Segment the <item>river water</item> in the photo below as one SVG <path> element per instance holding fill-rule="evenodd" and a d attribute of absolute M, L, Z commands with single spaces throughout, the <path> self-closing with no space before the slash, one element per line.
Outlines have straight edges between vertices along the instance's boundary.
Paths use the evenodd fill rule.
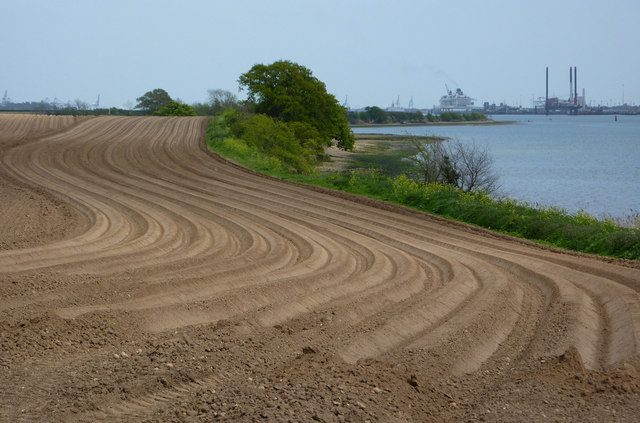
<path fill-rule="evenodd" d="M 640 116 L 618 116 L 616 121 L 614 115 L 587 116 L 550 115 L 498 115 L 492 118 L 497 120 L 517 122 L 509 125 L 461 126 L 406 126 L 353 128 L 354 133 L 369 133 L 425 135 L 434 135 L 446 137 L 487 147 L 494 159 L 494 171 L 500 176 L 501 194 L 536 205 L 561 207 L 571 212 L 584 211 L 597 217 L 619 217 L 631 215 L 640 210 Z"/>

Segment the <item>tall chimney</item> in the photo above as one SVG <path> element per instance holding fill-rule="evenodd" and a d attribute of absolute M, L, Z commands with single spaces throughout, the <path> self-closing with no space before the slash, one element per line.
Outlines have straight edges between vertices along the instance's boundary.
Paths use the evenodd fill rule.
<path fill-rule="evenodd" d="M 569 101 L 571 102 L 573 99 L 573 69 L 574 68 L 570 67 L 570 73 L 569 71 L 570 77 L 570 88 Z"/>
<path fill-rule="evenodd" d="M 577 82 L 577 67 L 574 67 L 574 97 L 574 102 L 577 106 L 578 101 Z"/>
<path fill-rule="evenodd" d="M 546 68 L 546 88 L 545 107 L 545 113 L 548 114 L 549 99 L 548 96 L 548 84 L 549 80 L 548 69 L 548 65 Z"/>

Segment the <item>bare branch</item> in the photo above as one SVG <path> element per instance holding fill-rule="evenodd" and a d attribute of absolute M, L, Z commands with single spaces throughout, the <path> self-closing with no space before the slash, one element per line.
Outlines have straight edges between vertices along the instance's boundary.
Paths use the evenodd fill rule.
<path fill-rule="evenodd" d="M 482 148 L 473 143 L 464 143 L 460 141 L 452 141 L 433 143 L 428 143 L 418 140 L 414 140 L 413 145 L 416 150 L 416 154 L 410 158 L 414 165 L 415 178 L 420 180 L 424 183 L 431 183 L 435 182 L 446 183 L 457 187 L 465 191 L 472 191 L 481 190 L 493 193 L 499 189 L 498 176 L 492 172 L 493 159 L 487 148 Z"/>

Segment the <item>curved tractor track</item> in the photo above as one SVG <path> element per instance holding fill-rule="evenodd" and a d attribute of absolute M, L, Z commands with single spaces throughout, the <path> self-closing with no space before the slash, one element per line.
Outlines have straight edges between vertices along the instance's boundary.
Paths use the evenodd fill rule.
<path fill-rule="evenodd" d="M 1 298 L 0 421 L 195 421 L 264 419 L 302 421 L 460 421 L 635 420 L 640 407 L 636 366 L 640 344 L 640 271 L 638 265 L 558 252 L 398 207 L 275 181 L 243 170 L 205 151 L 206 118 L 108 117 L 67 120 L 60 118 L 0 116 L 2 183 L 0 271 Z"/>

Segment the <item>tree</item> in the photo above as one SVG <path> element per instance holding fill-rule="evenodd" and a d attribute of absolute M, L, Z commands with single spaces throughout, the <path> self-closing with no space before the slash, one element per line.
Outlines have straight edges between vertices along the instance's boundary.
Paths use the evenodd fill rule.
<path fill-rule="evenodd" d="M 220 115 L 225 109 L 230 108 L 236 109 L 239 108 L 239 102 L 236 95 L 227 90 L 219 89 L 208 89 L 209 102 L 211 107 L 211 113 L 214 115 Z"/>
<path fill-rule="evenodd" d="M 149 91 L 142 96 L 136 99 L 138 103 L 134 108 L 145 110 L 150 113 L 155 113 L 164 106 L 168 105 L 169 103 L 173 101 L 172 99 L 166 91 L 160 88 L 152 90 L 154 91 Z"/>
<path fill-rule="evenodd" d="M 494 161 L 487 148 L 480 148 L 474 143 L 469 144 L 458 141 L 452 145 L 452 151 L 455 156 L 455 165 L 460 174 L 458 187 L 464 191 L 469 191 L 482 190 L 491 193 L 499 190 L 498 176 L 493 172 L 492 168 Z"/>
<path fill-rule="evenodd" d="M 460 180 L 461 174 L 457 170 L 455 164 L 451 162 L 450 156 L 445 155 L 441 164 L 440 165 L 441 176 L 444 183 L 449 184 L 454 186 L 458 186 Z"/>
<path fill-rule="evenodd" d="M 386 123 L 388 119 L 388 113 L 384 110 L 376 106 L 369 107 L 365 107 L 369 118 L 369 122 L 376 123 Z"/>
<path fill-rule="evenodd" d="M 345 108 L 340 105 L 335 97 L 327 92 L 325 84 L 313 76 L 310 70 L 303 66 L 289 61 L 277 61 L 270 65 L 256 64 L 246 73 L 239 77 L 240 88 L 247 90 L 248 100 L 253 106 L 255 112 L 265 114 L 284 122 L 300 122 L 308 124 L 315 128 L 324 144 L 329 145 L 336 139 L 338 147 L 349 150 L 353 148 L 354 142 L 354 136 L 348 125 Z"/>
<path fill-rule="evenodd" d="M 417 153 L 409 159 L 413 162 L 415 178 L 420 180 L 424 183 L 444 183 L 452 185 L 466 192 L 481 190 L 491 193 L 497 191 L 499 187 L 497 175 L 492 171 L 493 159 L 486 148 L 480 148 L 474 143 L 464 143 L 460 141 L 455 141 L 428 143 L 414 139 L 413 144 Z"/>
<path fill-rule="evenodd" d="M 87 111 L 89 108 L 89 104 L 86 102 L 79 99 L 76 99 L 75 101 L 75 105 L 77 109 L 83 111 Z"/>
<path fill-rule="evenodd" d="M 412 143 L 417 153 L 410 157 L 413 164 L 415 178 L 425 183 L 433 183 L 442 181 L 442 174 L 444 159 L 446 153 L 442 142 L 427 142 L 414 138 Z"/>
<path fill-rule="evenodd" d="M 163 116 L 196 116 L 196 112 L 195 108 L 189 105 L 175 101 L 171 101 L 166 105 L 162 107 L 153 114 Z"/>

